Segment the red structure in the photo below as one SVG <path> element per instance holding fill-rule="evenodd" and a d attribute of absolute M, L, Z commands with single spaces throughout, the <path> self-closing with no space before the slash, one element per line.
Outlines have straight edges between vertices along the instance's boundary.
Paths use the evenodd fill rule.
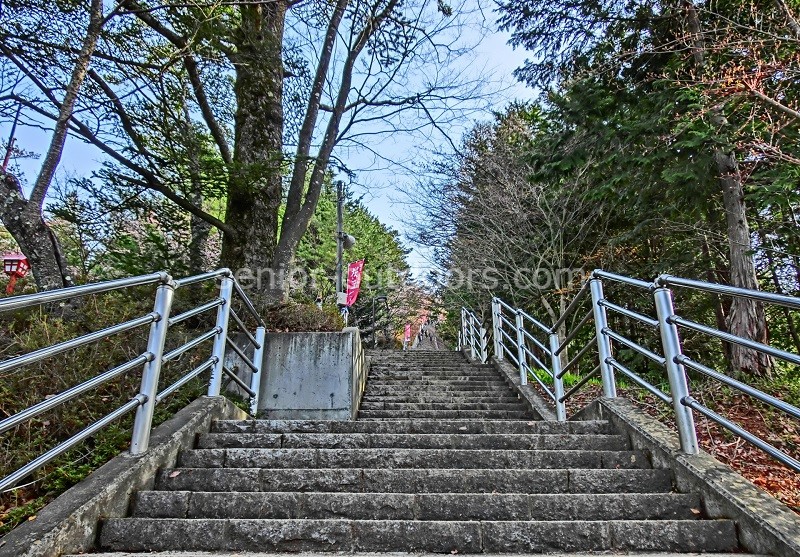
<path fill-rule="evenodd" d="M 18 279 L 26 276 L 30 268 L 29 262 L 26 256 L 21 253 L 8 253 L 3 256 L 3 265 L 4 273 L 11 278 L 10 279 L 6 289 L 6 294 L 12 294 L 16 283 Z"/>

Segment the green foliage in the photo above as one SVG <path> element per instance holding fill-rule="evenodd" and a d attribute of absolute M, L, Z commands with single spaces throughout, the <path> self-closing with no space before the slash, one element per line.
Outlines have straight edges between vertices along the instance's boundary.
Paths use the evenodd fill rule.
<path fill-rule="evenodd" d="M 344 253 L 344 264 L 366 258 L 362 287 L 366 298 L 372 292 L 387 288 L 390 280 L 399 280 L 399 275 L 409 269 L 405 259 L 408 252 L 402 245 L 399 234 L 382 223 L 366 209 L 361 200 L 349 198 L 345 204 L 343 218 L 345 232 L 357 238 L 355 246 Z M 324 189 L 308 231 L 300 242 L 296 256 L 297 262 L 315 281 L 301 293 L 312 299 L 319 295 L 329 303 L 334 303 L 336 252 L 336 189 L 329 185 Z"/>
<path fill-rule="evenodd" d="M 264 310 L 263 317 L 268 324 L 271 330 L 296 332 L 301 331 L 340 331 L 344 325 L 340 314 L 335 306 L 327 305 L 319 309 L 315 304 L 290 302 L 289 304 L 277 307 L 269 307 Z"/>
<path fill-rule="evenodd" d="M 6 316 L 5 326 L 0 330 L 0 350 L 9 356 L 25 353 L 152 312 L 153 289 L 143 287 L 129 291 L 119 291 L 84 299 L 78 304 L 61 308 L 45 307 L 37 311 L 20 311 Z M 141 327 L 127 333 L 108 337 L 97 343 L 4 374 L 0 379 L 0 408 L 6 417 L 138 356 L 145 351 L 148 327 Z M 54 409 L 39 415 L 0 436 L 0 475 L 5 476 L 128 401 L 138 392 L 141 380 L 140 367 Z M 62 492 L 79 482 L 94 469 L 128 448 L 133 415 L 128 414 L 21 481 L 21 487 L 0 495 L 0 534 L 7 532 Z M 162 402 L 155 410 L 154 424 L 160 424 L 206 390 L 203 377 L 194 379 Z M 211 344 L 207 342 L 163 368 L 160 383 L 162 389 L 207 358 Z M 211 315 L 188 320 L 170 329 L 167 345 L 169 351 L 210 328 L 213 319 Z M 173 311 L 180 312 L 196 305 L 197 298 L 206 299 L 209 293 L 201 290 L 181 292 L 176 298 Z"/>
<path fill-rule="evenodd" d="M 535 381 L 534 376 L 550 387 L 552 390 L 553 378 L 549 372 L 543 369 L 535 369 L 528 373 L 530 381 Z M 568 389 L 578 383 L 582 379 L 581 375 L 570 372 L 567 372 L 562 378 L 565 389 Z M 585 384 L 597 386 L 602 384 L 600 380 L 596 378 L 592 378 Z"/>

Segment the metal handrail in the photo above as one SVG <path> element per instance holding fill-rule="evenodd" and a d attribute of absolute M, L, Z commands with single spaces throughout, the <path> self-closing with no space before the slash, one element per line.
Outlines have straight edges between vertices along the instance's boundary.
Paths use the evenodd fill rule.
<path fill-rule="evenodd" d="M 635 342 L 620 334 L 615 332 L 608 328 L 603 329 L 603 334 L 604 334 L 612 339 L 617 341 L 654 362 L 662 367 L 666 365 L 666 360 L 664 357 L 657 354 Z"/>
<path fill-rule="evenodd" d="M 147 402 L 145 395 L 138 394 L 127 403 L 107 415 L 51 449 L 19 469 L 0 480 L 0 492 L 16 485 L 19 481 L 94 434 L 126 414 L 140 407 Z"/>
<path fill-rule="evenodd" d="M 717 380 L 725 384 L 776 408 L 796 418 L 800 419 L 800 408 L 797 407 L 752 387 L 748 385 L 692 360 L 687 357 L 682 355 L 678 359 L 681 364 L 685 366 Z"/>
<path fill-rule="evenodd" d="M 259 326 L 265 327 L 266 325 L 251 301 L 244 291 L 240 284 L 234 280 L 233 285 L 234 289 L 242 301 L 245 307 L 254 318 Z"/>
<path fill-rule="evenodd" d="M 194 369 L 157 394 L 156 397 L 156 401 L 160 402 L 168 396 L 190 381 L 214 365 L 217 361 L 213 358 L 211 358 Z"/>
<path fill-rule="evenodd" d="M 226 366 L 223 366 L 223 372 L 235 383 L 242 389 L 252 397 L 256 395 L 255 391 L 252 390 L 249 385 L 244 382 L 236 373 L 231 370 Z"/>
<path fill-rule="evenodd" d="M 517 310 L 518 312 L 523 318 L 528 320 L 541 329 L 544 333 L 550 333 L 551 329 L 535 318 L 522 310 Z"/>
<path fill-rule="evenodd" d="M 240 332 L 243 333 L 250 343 L 256 348 L 260 348 L 260 345 L 253 335 L 249 331 L 243 321 L 233 309 L 231 309 L 230 314 L 237 326 Z"/>
<path fill-rule="evenodd" d="M 589 291 L 589 282 L 585 281 L 571 302 L 564 311 L 559 319 L 558 318 L 549 331 L 556 331 L 574 311 L 582 301 L 584 297 Z"/>
<path fill-rule="evenodd" d="M 533 373 L 527 365 L 525 364 L 526 372 L 530 372 L 531 377 L 538 382 L 541 387 L 549 397 L 555 401 L 556 400 L 556 396 L 544 382 L 539 378 L 537 374 Z"/>
<path fill-rule="evenodd" d="M 82 383 L 44 400 L 12 416 L 0 421 L 0 433 L 3 433 L 22 423 L 58 406 L 90 390 L 132 370 L 148 361 L 153 355 L 146 353 L 126 363 L 109 370 Z"/>
<path fill-rule="evenodd" d="M 800 355 L 794 354 L 759 342 L 744 338 L 709 327 L 683 318 L 676 315 L 672 315 L 669 320 L 672 323 L 699 332 L 704 333 L 730 343 L 737 344 L 784 360 L 800 366 Z"/>
<path fill-rule="evenodd" d="M 800 462 L 717 413 L 703 406 L 691 397 L 686 369 L 690 369 L 765 403 L 791 417 L 800 419 L 800 408 L 717 371 L 684 355 L 678 329 L 683 328 L 799 365 L 800 355 L 773 346 L 698 323 L 676 315 L 669 286 L 689 288 L 712 294 L 748 298 L 792 309 L 800 309 L 800 298 L 665 275 L 649 282 L 597 269 L 581 287 L 579 291 L 549 328 L 519 308 L 515 308 L 497 298 L 492 299 L 492 315 L 495 344 L 494 356 L 499 360 L 508 357 L 519 370 L 521 383 L 525 385 L 529 373 L 556 404 L 556 414 L 559 420 L 566 419 L 564 402 L 599 374 L 601 378 L 604 396 L 616 397 L 615 370 L 672 407 L 683 452 L 694 455 L 699 449 L 692 411 L 696 411 L 747 441 L 796 471 L 800 471 Z M 613 349 L 616 344 L 629 348 L 665 369 L 670 388 L 667 394 L 613 357 Z M 657 315 L 656 319 L 608 300 L 603 294 L 603 280 L 647 291 L 652 295 Z M 641 323 L 658 331 L 662 355 L 615 331 L 607 324 L 606 309 L 637 324 Z M 598 344 L 597 365 L 590 373 L 584 375 L 564 394 L 562 380 L 589 352 L 594 343 Z M 560 358 L 577 338 L 593 316 L 596 333 L 563 367 Z M 560 338 L 558 330 L 579 307 L 587 292 L 591 293 L 592 310 Z M 547 371 L 552 380 L 552 388 L 530 369 L 529 360 Z M 546 366 L 528 346 L 531 341 L 551 359 L 551 366 Z M 548 348 L 527 328 L 532 324 L 535 331 L 542 330 L 550 335 Z M 473 325 L 474 312 L 464 315 L 464 334 L 471 334 L 466 324 Z M 509 314 L 517 317 L 512 324 Z"/>
<path fill-rule="evenodd" d="M 592 273 L 593 278 L 607 279 L 611 281 L 625 284 L 639 288 L 650 290 L 654 287 L 653 283 L 649 283 L 641 280 L 626 276 L 608 272 L 600 269 L 596 269 Z"/>
<path fill-rule="evenodd" d="M 18 356 L 0 362 L 0 373 L 4 373 L 54 356 L 79 347 L 98 341 L 114 334 L 122 333 L 159 320 L 163 317 L 154 312 L 142 317 L 113 326 L 66 341 L 46 347 Z"/>
<path fill-rule="evenodd" d="M 14 296 L 0 300 L 0 312 L 3 312 L 81 297 L 93 294 L 109 292 L 113 290 L 160 283 L 164 284 L 171 280 L 167 273 L 161 272 L 151 274 L 77 286 L 47 291 L 26 295 Z"/>
<path fill-rule="evenodd" d="M 786 454 L 760 438 L 708 408 L 702 405 L 688 395 L 681 400 L 682 404 L 702 414 L 765 452 L 788 467 L 792 468 L 795 472 L 800 472 L 800 461 Z"/>
<path fill-rule="evenodd" d="M 534 360 L 539 366 L 542 369 L 552 376 L 552 372 L 549 370 L 547 365 L 543 362 L 532 352 L 526 347 L 523 347 L 523 351 L 525 352 L 527 356 Z"/>
<path fill-rule="evenodd" d="M 585 356 L 588 351 L 592 349 L 595 343 L 595 339 L 591 339 L 584 347 L 580 349 L 578 353 L 563 367 L 559 375 L 559 378 L 563 378 L 565 374 Z"/>
<path fill-rule="evenodd" d="M 589 319 L 593 317 L 593 312 L 589 311 L 574 328 L 572 332 L 568 334 L 559 347 L 555 352 L 556 355 L 559 355 L 576 337 L 580 333 L 582 328 L 588 323 Z"/>
<path fill-rule="evenodd" d="M 533 335 L 526 330 L 524 328 L 522 331 L 523 336 L 528 339 L 539 347 L 543 351 L 548 355 L 552 355 L 549 348 L 547 347 Z"/>
<path fill-rule="evenodd" d="M 486 363 L 489 357 L 488 346 L 488 333 L 485 328 L 482 321 L 470 310 L 466 308 L 462 308 L 461 316 L 462 320 L 462 328 L 458 348 L 461 349 L 465 346 L 469 348 L 472 359 L 479 359 L 482 363 Z M 495 342 L 497 342 L 497 335 L 495 335 Z"/>
<path fill-rule="evenodd" d="M 253 372 L 258 373 L 259 369 L 257 365 L 249 359 L 249 357 L 228 337 L 227 337 L 230 347 L 243 361 L 245 364 L 253 370 Z"/>
<path fill-rule="evenodd" d="M 600 305 L 624 316 L 646 324 L 657 329 L 659 325 L 657 320 L 624 307 L 612 303 L 607 300 L 603 299 L 597 303 Z"/>
<path fill-rule="evenodd" d="M 181 278 L 175 280 L 175 287 L 179 288 L 203 282 L 221 277 L 229 277 L 233 275 L 230 270 L 226 268 L 222 268 L 217 270 L 192 276 Z"/>
<path fill-rule="evenodd" d="M 671 404 L 673 400 L 671 397 L 638 375 L 622 364 L 612 358 L 607 360 L 607 362 L 620 372 L 650 392 L 658 398 L 667 404 Z"/>
<path fill-rule="evenodd" d="M 600 371 L 600 367 L 598 364 L 591 373 L 585 375 L 582 379 L 581 379 L 567 392 L 560 398 L 558 402 L 564 402 L 577 392 L 590 380 L 596 376 Z"/>
<path fill-rule="evenodd" d="M 264 323 L 249 298 L 228 269 L 218 270 L 175 280 L 163 272 L 8 298 L 0 300 L 0 312 L 14 310 L 116 290 L 153 284 L 157 285 L 153 312 L 144 316 L 10 358 L 0 362 L 0 373 L 7 372 L 101 340 L 111 335 L 126 332 L 147 324 L 151 326 L 146 351 L 139 356 L 102 373 L 0 421 L 0 433 L 5 432 L 133 370 L 143 365 L 142 386 L 139 393 L 117 409 L 78 432 L 4 478 L 0 479 L 0 491 L 13 487 L 20 480 L 127 413 L 136 410 L 130 451 L 133 455 L 147 451 L 155 406 L 165 398 L 205 371 L 212 370 L 208 396 L 219 396 L 221 392 L 221 376 L 227 375 L 250 396 L 251 414 L 257 412 L 266 330 Z M 212 354 L 204 362 L 161 391 L 157 391 L 162 366 L 210 340 L 213 340 Z M 216 324 L 212 329 L 168 352 L 164 350 L 169 328 L 215 308 L 217 312 Z M 174 292 L 181 287 L 220 280 L 220 293 L 218 297 L 175 316 L 170 316 Z M 227 335 L 228 322 L 231 315 L 255 349 L 252 361 Z M 225 367 L 224 358 L 228 350 L 240 357 L 251 370 L 249 385 Z M 253 334 L 231 308 L 235 293 L 244 308 L 254 316 L 258 325 Z"/>
<path fill-rule="evenodd" d="M 178 315 L 172 317 L 168 320 L 169 326 L 173 326 L 185 320 L 215 308 L 225 303 L 225 300 L 221 298 L 216 298 L 216 299 Z"/>
<path fill-rule="evenodd" d="M 168 362 L 176 359 L 188 351 L 219 334 L 220 328 L 215 326 L 213 329 L 193 339 L 165 354 L 161 357 L 163 362 Z"/>
<path fill-rule="evenodd" d="M 519 361 L 516 356 L 507 346 L 503 345 L 502 347 L 507 354 L 506 355 L 512 359 L 517 366 L 519 365 Z"/>
<path fill-rule="evenodd" d="M 775 304 L 794 309 L 800 309 L 800 298 L 760 291 L 736 287 L 715 283 L 710 283 L 691 279 L 687 279 L 665 274 L 658 277 L 654 282 L 659 286 L 679 286 L 722 295 L 747 298 Z"/>

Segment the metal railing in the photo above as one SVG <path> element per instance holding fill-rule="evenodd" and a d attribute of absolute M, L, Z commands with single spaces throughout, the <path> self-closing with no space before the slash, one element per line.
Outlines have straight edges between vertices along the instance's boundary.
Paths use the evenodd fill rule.
<path fill-rule="evenodd" d="M 353 360 L 352 365 L 354 381 L 353 397 L 352 402 L 352 418 L 355 419 L 359 412 L 363 396 L 366 386 L 369 370 L 369 365 L 358 327 L 351 328 L 353 336 Z M 348 332 L 348 327 L 344 329 Z"/>
<path fill-rule="evenodd" d="M 800 355 L 691 321 L 676 314 L 671 288 L 686 288 L 710 294 L 747 298 L 792 309 L 800 309 L 800 298 L 663 275 L 652 283 L 596 269 L 553 324 L 549 327 L 521 309 L 512 307 L 498 298 L 492 299 L 492 329 L 494 357 L 498 360 L 509 359 L 519 371 L 522 385 L 532 377 L 555 404 L 557 420 L 566 420 L 566 401 L 593 379 L 600 378 L 604 397 L 617 397 L 615 374 L 619 373 L 671 407 L 682 451 L 687 454 L 696 454 L 699 450 L 693 412 L 697 412 L 765 452 L 791 469 L 800 472 L 800 461 L 699 402 L 691 396 L 690 381 L 687 369 L 730 387 L 796 419 L 800 419 L 800 409 L 782 400 L 686 356 L 679 329 L 744 347 L 799 366 Z M 667 393 L 619 361 L 614 353 L 627 350 L 665 374 L 669 388 Z M 471 349 L 472 358 L 485 362 L 489 357 L 474 348 L 485 329 L 473 312 L 462 308 L 462 329 L 459 341 Z M 643 296 L 654 315 L 608 299 L 604 292 L 604 284 L 612 285 L 621 292 Z M 569 391 L 564 391 L 564 376 L 573 372 L 577 377 Z M 580 362 L 589 363 L 590 372 L 579 373 Z M 583 341 L 571 357 L 567 356 L 577 341 Z M 616 329 L 609 325 L 609 313 L 613 315 Z M 635 339 L 622 331 L 635 331 Z"/>
<path fill-rule="evenodd" d="M 462 327 L 459 336 L 458 349 L 469 348 L 472 359 L 479 359 L 483 364 L 487 362 L 489 357 L 488 344 L 488 334 L 481 320 L 471 311 L 462 307 L 461 315 Z"/>
<path fill-rule="evenodd" d="M 0 480 L 0 491 L 13 487 L 24 478 L 113 422 L 131 412 L 135 412 L 130 449 L 133 455 L 147 452 L 155 407 L 167 397 L 203 373 L 210 370 L 208 396 L 220 396 L 223 375 L 228 377 L 249 395 L 251 413 L 255 414 L 258 406 L 259 388 L 265 341 L 265 324 L 228 268 L 176 280 L 164 272 L 13 297 L 0 300 L 0 313 L 140 286 L 157 285 L 153 311 L 143 316 L 72 339 L 0 361 L 0 373 L 7 372 L 146 325 L 151 325 L 145 352 L 136 357 L 0 421 L 0 434 L 142 366 L 142 375 L 140 391 L 123 405 L 57 445 L 27 464 Z M 159 382 L 162 366 L 208 341 L 213 342 L 210 355 L 204 362 L 159 391 Z M 170 327 L 216 308 L 216 323 L 210 330 L 167 352 L 165 348 Z M 220 280 L 218 297 L 177 315 L 171 315 L 175 292 L 183 287 Z M 225 364 L 226 349 L 234 350 L 250 370 L 250 382 L 245 382 Z M 231 320 L 254 348 L 252 361 L 229 337 L 229 327 Z M 250 332 L 243 319 L 232 307 L 235 297 L 256 322 L 254 334 Z"/>

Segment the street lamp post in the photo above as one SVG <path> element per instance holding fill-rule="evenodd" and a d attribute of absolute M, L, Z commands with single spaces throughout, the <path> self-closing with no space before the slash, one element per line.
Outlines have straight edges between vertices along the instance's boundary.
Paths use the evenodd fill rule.
<path fill-rule="evenodd" d="M 343 183 L 340 181 L 337 182 L 337 228 L 336 232 L 337 244 L 336 277 L 336 285 L 337 299 L 339 294 L 339 293 L 343 291 L 342 269 L 343 263 L 343 216 Z"/>
<path fill-rule="evenodd" d="M 343 225 L 344 183 L 337 180 L 337 228 L 336 232 L 337 246 L 336 275 L 336 301 L 338 305 L 343 307 L 345 304 L 340 294 L 344 292 L 343 281 L 343 251 L 352 248 L 356 241 L 354 237 L 344 232 Z"/>

